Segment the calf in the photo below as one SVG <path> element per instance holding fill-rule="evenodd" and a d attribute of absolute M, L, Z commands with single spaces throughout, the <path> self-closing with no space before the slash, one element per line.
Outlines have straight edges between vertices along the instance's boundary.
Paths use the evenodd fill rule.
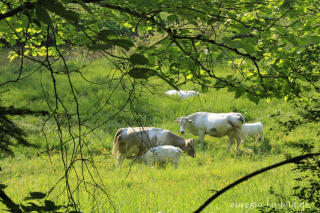
<path fill-rule="evenodd" d="M 151 127 L 135 127 L 133 128 L 122 128 L 117 131 L 114 138 L 113 147 L 113 154 L 117 159 L 117 166 L 124 159 L 132 156 L 141 155 L 151 148 L 164 145 L 170 145 L 178 147 L 192 157 L 195 157 L 194 143 L 193 139 L 185 139 L 175 134 L 168 130 Z"/>
<path fill-rule="evenodd" d="M 180 148 L 169 145 L 165 145 L 163 146 L 159 146 L 150 148 L 147 152 L 145 152 L 142 156 L 143 161 L 148 165 L 151 165 L 155 163 L 160 164 L 168 162 L 172 163 L 176 168 L 177 168 L 182 151 Z"/>
<path fill-rule="evenodd" d="M 262 123 L 260 122 L 256 122 L 258 123 L 248 123 L 244 124 L 241 130 L 241 142 L 243 143 L 246 139 L 249 136 L 254 139 L 255 139 L 255 144 L 260 138 L 263 143 L 264 141 L 264 128 Z"/>

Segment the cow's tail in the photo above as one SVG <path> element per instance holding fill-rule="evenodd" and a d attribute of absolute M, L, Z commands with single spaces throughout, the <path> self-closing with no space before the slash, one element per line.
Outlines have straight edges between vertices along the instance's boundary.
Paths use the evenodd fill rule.
<path fill-rule="evenodd" d="M 117 156 L 119 152 L 119 141 L 121 137 L 122 129 L 118 129 L 116 133 L 113 141 L 113 147 L 112 154 L 115 156 Z"/>

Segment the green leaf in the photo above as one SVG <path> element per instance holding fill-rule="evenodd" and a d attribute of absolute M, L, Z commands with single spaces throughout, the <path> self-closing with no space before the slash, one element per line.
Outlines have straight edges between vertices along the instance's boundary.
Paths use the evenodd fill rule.
<path fill-rule="evenodd" d="M 294 3 L 295 5 L 295 0 L 284 0 L 284 1 L 280 7 L 281 10 L 283 10 L 293 7 Z"/>
<path fill-rule="evenodd" d="M 41 28 L 41 24 L 39 20 L 34 18 L 31 20 L 40 28 Z"/>
<path fill-rule="evenodd" d="M 48 0 L 44 2 L 43 6 L 49 10 L 50 11 L 54 13 L 63 18 L 69 22 L 74 25 L 78 25 L 79 23 L 79 14 L 75 12 L 70 10 L 66 10 L 63 5 L 59 2 L 50 0 Z"/>
<path fill-rule="evenodd" d="M 220 89 L 225 87 L 226 86 L 224 82 L 219 80 L 217 80 L 214 85 L 213 87 L 217 89 Z"/>
<path fill-rule="evenodd" d="M 260 99 L 256 96 L 251 94 L 247 94 L 248 99 L 256 104 L 258 104 Z"/>
<path fill-rule="evenodd" d="M 202 85 L 201 84 L 201 89 L 202 93 L 207 93 L 208 91 L 208 86 Z"/>
<path fill-rule="evenodd" d="M 114 46 L 118 46 L 123 48 L 127 50 L 129 50 L 133 45 L 134 44 L 130 41 L 125 39 L 115 39 L 113 40 L 107 40 L 103 42 L 105 43 L 99 44 L 95 44 L 91 46 L 90 45 L 90 49 L 95 50 L 106 50 L 112 48 Z"/>
<path fill-rule="evenodd" d="M 138 54 L 134 54 L 130 56 L 129 61 L 134 64 L 140 65 L 144 65 L 148 64 L 148 60 L 144 55 Z"/>
<path fill-rule="evenodd" d="M 91 14 L 93 14 L 90 8 L 81 0 L 75 0 L 76 2 L 82 6 L 85 10 Z"/>
<path fill-rule="evenodd" d="M 244 45 L 243 44 L 240 39 L 235 39 L 230 42 L 230 47 L 235 48 L 240 48 Z"/>
<path fill-rule="evenodd" d="M 253 42 L 249 40 L 245 40 L 245 45 L 242 45 L 242 48 L 246 50 L 245 51 L 249 54 L 254 54 L 256 52 L 255 45 L 256 44 L 251 43 Z"/>
<path fill-rule="evenodd" d="M 130 40 L 124 39 L 113 39 L 115 40 L 110 40 L 110 41 L 113 45 L 121 47 L 125 49 L 125 50 L 129 50 L 130 48 L 134 46 L 132 42 Z"/>
<path fill-rule="evenodd" d="M 79 23 L 79 14 L 75 12 L 70 10 L 66 10 L 66 14 L 65 14 L 61 17 L 64 17 L 66 20 L 75 25 L 78 25 Z"/>
<path fill-rule="evenodd" d="M 39 20 L 44 23 L 50 26 L 52 25 L 51 19 L 46 9 L 38 6 L 37 4 L 36 7 L 36 15 L 38 19 Z"/>
<path fill-rule="evenodd" d="M 175 22 L 177 20 L 177 16 L 175 15 L 170 15 L 167 17 L 167 21 L 170 22 Z"/>
<path fill-rule="evenodd" d="M 114 30 L 106 29 L 101 30 L 98 34 L 99 38 L 103 40 L 105 40 L 116 39 L 118 35 L 117 34 Z"/>
<path fill-rule="evenodd" d="M 237 14 L 236 16 L 235 12 L 232 11 L 232 12 L 227 11 L 226 13 L 230 18 L 237 19 Z M 230 9 L 230 11 L 231 11 L 231 10 Z"/>
<path fill-rule="evenodd" d="M 319 43 L 320 41 L 320 36 L 316 35 L 310 37 L 310 41 L 313 43 Z"/>
<path fill-rule="evenodd" d="M 61 3 L 54 0 L 46 0 L 43 4 L 44 8 L 45 7 L 52 12 L 58 14 L 58 15 L 63 14 L 66 10 L 62 4 Z"/>
<path fill-rule="evenodd" d="M 134 68 L 130 70 L 128 74 L 132 77 L 136 79 L 148 79 L 149 77 L 157 75 L 157 72 L 155 70 L 147 68 L 142 68 L 138 67 L 140 68 Z"/>
<path fill-rule="evenodd" d="M 237 87 L 239 88 L 236 88 L 235 92 L 235 96 L 234 96 L 236 99 L 240 97 L 244 94 L 245 90 L 245 89 L 241 87 Z"/>

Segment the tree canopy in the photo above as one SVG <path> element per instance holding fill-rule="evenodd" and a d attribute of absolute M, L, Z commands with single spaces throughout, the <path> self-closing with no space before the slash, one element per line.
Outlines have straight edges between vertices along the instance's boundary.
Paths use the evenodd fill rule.
<path fill-rule="evenodd" d="M 289 97 L 298 95 L 315 87 L 317 78 L 314 72 L 312 78 L 306 77 L 311 73 L 310 67 L 304 67 L 296 60 L 308 60 L 304 54 L 317 48 L 320 40 L 318 24 L 320 20 L 317 1 L 296 1 L 292 0 L 276 1 L 269 0 L 263 1 L 248 0 L 240 1 L 225 0 L 179 1 L 118 1 L 81 0 L 73 1 L 67 0 L 63 1 L 1 1 L 1 45 L 13 48 L 22 44 L 24 48 L 17 50 L 11 55 L 11 59 L 20 55 L 35 60 L 45 66 L 50 66 L 41 56 L 60 57 L 58 46 L 84 47 L 94 50 L 103 51 L 106 55 L 125 62 L 129 63 L 128 75 L 138 79 L 146 79 L 153 76 L 157 76 L 174 85 L 179 85 L 188 81 L 192 81 L 202 85 L 203 92 L 208 87 L 228 87 L 235 92 L 235 96 L 239 97 L 246 92 L 252 101 L 259 101 L 255 97 Z M 218 75 L 215 71 L 215 66 L 222 61 L 227 61 L 234 66 L 235 73 L 223 76 Z M 154 42 L 147 45 L 135 42 L 137 36 L 147 39 L 155 36 Z M 118 47 L 123 50 L 113 55 L 110 50 L 114 47 Z"/>
<path fill-rule="evenodd" d="M 72 71 L 65 59 L 67 51 L 74 48 L 80 48 L 97 51 L 113 63 L 114 67 L 125 76 L 143 83 L 152 78 L 160 78 L 176 89 L 188 82 L 193 82 L 201 86 L 203 93 L 210 88 L 227 88 L 234 93 L 235 99 L 245 95 L 252 101 L 258 103 L 260 99 L 281 98 L 292 101 L 304 111 L 299 118 L 283 124 L 290 128 L 302 123 L 319 121 L 319 96 L 320 16 L 320 3 L 315 0 L 201 0 L 197 1 L 185 0 L 181 1 L 163 0 L 34 0 L 26 1 L 2 0 L 0 4 L 0 48 L 11 49 L 9 60 L 17 62 L 21 65 L 16 78 L 0 82 L 0 87 L 22 80 L 25 69 L 24 60 L 31 60 L 50 73 L 55 102 L 49 103 L 50 115 L 56 120 L 59 138 L 63 144 L 63 136 L 60 126 L 61 112 L 73 117 L 77 123 L 77 133 L 70 131 L 73 142 L 82 144 L 82 120 L 78 108 L 78 98 L 73 89 L 73 84 L 70 77 L 69 82 L 76 107 L 72 112 L 65 108 L 56 87 L 57 75 L 62 73 L 69 77 Z M 227 64 L 234 69 L 231 73 L 216 73 L 216 67 L 223 63 Z M 62 70 L 55 70 L 53 64 L 58 61 L 63 64 Z M 5 116 L 10 114 L 3 113 L 0 119 L 12 124 Z M 8 108 L 0 108 L 0 112 L 8 112 Z M 66 164 L 66 170 L 70 169 Z"/>

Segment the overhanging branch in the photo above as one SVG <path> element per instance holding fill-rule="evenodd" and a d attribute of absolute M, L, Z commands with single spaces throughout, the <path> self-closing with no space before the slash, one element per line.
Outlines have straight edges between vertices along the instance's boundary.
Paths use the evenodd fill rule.
<path fill-rule="evenodd" d="M 16 15 L 23 11 L 24 8 L 31 9 L 33 9 L 34 8 L 36 4 L 38 4 L 37 2 L 33 3 L 27 2 L 23 5 L 18 7 L 7 12 L 2 14 L 1 12 L 0 15 L 0 21 L 2 20 Z"/>
<path fill-rule="evenodd" d="M 13 116 L 20 115 L 43 115 L 41 116 L 49 115 L 49 112 L 44 110 L 35 110 L 25 109 L 9 107 L 10 108 L 4 107 L 0 107 L 0 114 L 5 115 L 9 115 Z"/>
<path fill-rule="evenodd" d="M 232 183 L 228 185 L 222 189 L 218 191 L 200 206 L 194 213 L 198 213 L 200 212 L 214 200 L 221 195 L 230 189 L 253 177 L 272 169 L 282 166 L 286 164 L 293 163 L 297 163 L 305 159 L 311 158 L 316 156 L 320 156 L 320 153 L 309 153 L 311 154 L 307 154 L 294 157 L 278 163 L 272 165 L 258 170 L 245 176 L 245 177 L 239 179 Z"/>

